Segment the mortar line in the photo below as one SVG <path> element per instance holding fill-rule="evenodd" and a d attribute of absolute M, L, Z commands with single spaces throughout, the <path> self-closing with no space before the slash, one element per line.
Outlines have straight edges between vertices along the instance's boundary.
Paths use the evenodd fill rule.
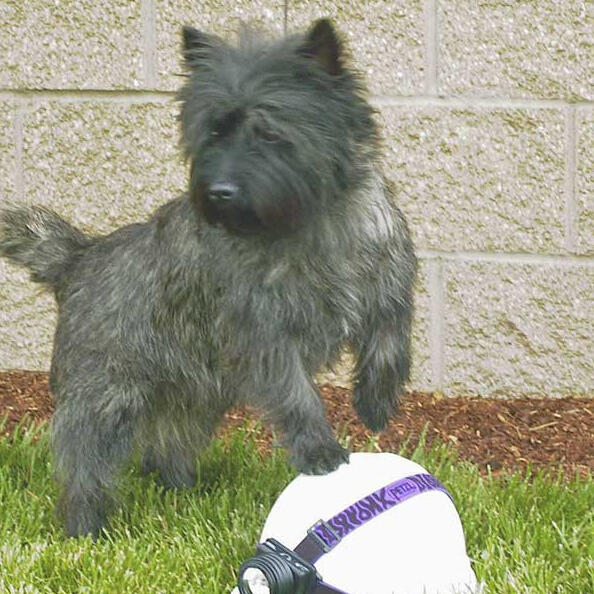
<path fill-rule="evenodd" d="M 22 109 L 16 108 L 13 118 L 13 134 L 16 166 L 15 175 L 15 194 L 18 201 L 23 202 L 25 198 L 24 170 L 23 153 L 24 142 L 23 139 L 23 118 L 24 114 Z"/>
<path fill-rule="evenodd" d="M 444 329 L 444 309 L 443 264 L 441 259 L 434 259 L 429 262 L 429 295 L 430 299 L 429 314 L 429 345 L 431 369 L 432 381 L 434 388 L 440 391 L 443 390 L 443 351 Z"/>
<path fill-rule="evenodd" d="M 142 0 L 141 5 L 142 33 L 143 57 L 143 87 L 153 89 L 157 86 L 157 59 L 156 36 L 156 9 L 155 0 Z"/>
<path fill-rule="evenodd" d="M 425 95 L 404 96 L 392 95 L 377 95 L 371 98 L 371 103 L 376 106 L 385 106 L 404 107 L 409 106 L 454 108 L 458 109 L 487 108 L 498 108 L 521 109 L 531 108 L 538 109 L 565 108 L 569 105 L 564 100 L 550 99 L 537 100 L 533 99 L 510 99 L 491 97 L 450 98 Z M 18 102 L 24 99 L 29 100 L 51 100 L 64 101 L 97 99 L 135 102 L 148 101 L 162 101 L 175 97 L 177 90 L 109 89 L 18 89 L 0 88 L 0 100 L 7 100 Z M 571 103 L 575 107 L 594 107 L 594 101 Z"/>
<path fill-rule="evenodd" d="M 283 29 L 285 37 L 287 35 L 288 27 L 288 10 L 289 0 L 285 0 L 284 2 L 283 9 L 284 9 L 283 14 Z"/>
<path fill-rule="evenodd" d="M 565 195 L 565 247 L 568 252 L 575 252 L 577 244 L 577 208 L 575 192 L 576 166 L 576 109 L 571 106 L 567 107 L 565 121 Z"/>
<path fill-rule="evenodd" d="M 0 100 L 8 100 L 20 105 L 30 105 L 36 103 L 49 101 L 63 103 L 95 101 L 133 104 L 138 103 L 157 102 L 164 103 L 174 100 L 176 96 L 176 91 L 142 90 L 129 92 L 122 90 L 63 90 L 0 90 Z"/>
<path fill-rule="evenodd" d="M 436 250 L 420 249 L 416 251 L 421 259 L 430 260 L 442 259 L 446 261 L 479 262 L 488 262 L 514 264 L 550 265 L 567 266 L 575 266 L 594 267 L 594 256 L 588 255 L 555 255 L 535 254 L 511 252 L 507 253 L 501 252 L 455 251 L 450 252 Z"/>
<path fill-rule="evenodd" d="M 565 108 L 568 104 L 564 99 L 531 99 L 472 96 L 464 97 L 443 97 L 423 94 L 407 96 L 391 95 L 376 95 L 371 98 L 371 104 L 378 106 L 391 106 L 398 107 L 402 106 L 441 107 L 462 109 L 481 108 L 538 109 Z M 593 106 L 594 102 L 571 103 L 576 106 Z"/>
<path fill-rule="evenodd" d="M 425 62 L 425 94 L 431 96 L 438 96 L 438 45 L 437 12 L 437 0 L 425 0 L 424 11 Z"/>

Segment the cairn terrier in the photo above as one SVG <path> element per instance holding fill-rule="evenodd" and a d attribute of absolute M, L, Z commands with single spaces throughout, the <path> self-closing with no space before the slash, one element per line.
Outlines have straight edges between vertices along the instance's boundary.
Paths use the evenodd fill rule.
<path fill-rule="evenodd" d="M 386 426 L 409 374 L 409 352 L 416 260 L 407 225 L 379 168 L 379 137 L 362 80 L 347 63 L 341 41 L 329 20 L 319 20 L 304 34 L 272 42 L 244 29 L 237 47 L 190 27 L 183 28 L 183 63 L 187 79 L 179 92 L 182 147 L 190 166 L 189 191 L 158 209 L 147 222 L 126 226 L 104 236 L 86 236 L 50 210 L 38 206 L 6 207 L 0 216 L 0 254 L 32 270 L 32 279 L 53 290 L 59 306 L 49 384 L 57 405 L 51 429 L 57 474 L 62 489 L 58 507 L 69 535 L 98 535 L 104 525 L 118 471 L 137 448 L 142 453 L 142 471 L 158 473 L 166 486 L 189 487 L 196 483 L 195 462 L 227 410 L 234 403 L 254 404 L 280 429 L 294 465 L 304 473 L 327 473 L 348 459 L 348 454 L 335 440 L 312 376 L 321 368 L 335 362 L 342 346 L 349 344 L 355 356 L 354 405 L 361 420 L 375 432 Z"/>

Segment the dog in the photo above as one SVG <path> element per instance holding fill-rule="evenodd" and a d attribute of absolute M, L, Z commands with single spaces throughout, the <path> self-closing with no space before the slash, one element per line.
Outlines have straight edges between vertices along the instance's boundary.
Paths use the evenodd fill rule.
<path fill-rule="evenodd" d="M 52 424 L 52 440 L 61 492 L 58 507 L 68 535 L 100 535 L 111 505 L 118 471 L 136 450 L 141 452 L 143 473 L 157 472 L 165 486 L 193 487 L 197 455 L 208 443 L 228 407 L 240 402 L 261 408 L 266 419 L 279 428 L 293 464 L 300 472 L 326 474 L 348 459 L 348 452 L 335 440 L 313 377 L 321 368 L 333 365 L 345 345 L 355 354 L 354 405 L 361 420 L 374 432 L 386 427 L 409 375 L 411 322 L 417 262 L 407 223 L 379 166 L 380 139 L 362 79 L 349 64 L 341 38 L 329 20 L 315 21 L 306 33 L 273 41 L 245 28 L 234 46 L 213 35 L 184 26 L 182 50 L 185 81 L 179 93 L 181 146 L 190 166 L 188 191 L 156 210 L 146 222 L 125 226 L 105 236 L 84 235 L 52 211 L 40 206 L 8 206 L 0 216 L 0 255 L 31 269 L 31 278 L 54 292 L 59 307 L 50 374 L 50 388 L 57 404 Z"/>

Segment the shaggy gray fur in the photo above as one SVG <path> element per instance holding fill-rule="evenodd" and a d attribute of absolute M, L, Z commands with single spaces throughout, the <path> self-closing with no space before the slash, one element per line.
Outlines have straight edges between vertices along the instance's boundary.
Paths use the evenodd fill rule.
<path fill-rule="evenodd" d="M 157 210 L 147 222 L 130 225 L 98 238 L 85 236 L 49 210 L 35 206 L 6 208 L 0 214 L 0 254 L 33 270 L 32 279 L 53 290 L 60 308 L 49 381 L 56 403 L 52 434 L 57 473 L 63 489 L 59 505 L 68 535 L 98 534 L 103 526 L 118 471 L 137 447 L 143 453 L 143 471 L 157 471 L 164 483 L 177 488 L 195 484 L 195 460 L 230 406 L 239 402 L 255 405 L 281 430 L 295 467 L 307 473 L 326 473 L 349 457 L 333 436 L 312 376 L 322 367 L 334 363 L 343 345 L 350 344 L 356 356 L 354 405 L 362 421 L 375 432 L 386 425 L 409 374 L 409 347 L 416 262 L 407 226 L 377 166 L 378 144 L 372 114 L 359 79 L 344 63 L 341 44 L 328 21 L 318 21 L 307 34 L 270 44 L 245 33 L 239 51 L 194 29 L 184 28 L 184 55 L 188 76 L 180 95 L 183 148 L 193 167 L 188 192 Z"/>

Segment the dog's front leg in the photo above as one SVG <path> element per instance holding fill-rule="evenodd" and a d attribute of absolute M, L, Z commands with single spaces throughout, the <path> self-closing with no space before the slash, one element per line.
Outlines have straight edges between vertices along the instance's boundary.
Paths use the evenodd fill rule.
<path fill-rule="evenodd" d="M 297 355 L 282 357 L 283 361 L 279 361 L 278 352 L 274 358 L 277 362 L 274 382 L 268 382 L 265 391 L 268 395 L 266 405 L 267 415 L 281 430 L 284 436 L 283 444 L 290 450 L 290 462 L 301 472 L 308 474 L 325 474 L 335 469 L 342 463 L 348 461 L 348 452 L 336 440 L 326 416 L 320 394 L 311 377 L 305 372 Z"/>
<path fill-rule="evenodd" d="M 404 383 L 409 380 L 410 360 L 410 340 L 412 317 L 412 307 L 395 306 L 392 312 L 383 314 L 376 313 L 370 317 L 354 341 L 356 360 L 354 398 L 354 405 L 359 417 L 368 428 L 375 432 L 383 430 L 391 417 L 395 413 Z"/>
<path fill-rule="evenodd" d="M 281 417 L 280 424 L 285 435 L 285 444 L 291 452 L 290 461 L 301 472 L 308 474 L 325 474 L 332 471 L 344 462 L 348 462 L 348 452 L 336 441 L 324 412 L 322 404 L 318 395 L 310 394 L 311 402 L 303 402 L 299 405 L 288 408 Z"/>

